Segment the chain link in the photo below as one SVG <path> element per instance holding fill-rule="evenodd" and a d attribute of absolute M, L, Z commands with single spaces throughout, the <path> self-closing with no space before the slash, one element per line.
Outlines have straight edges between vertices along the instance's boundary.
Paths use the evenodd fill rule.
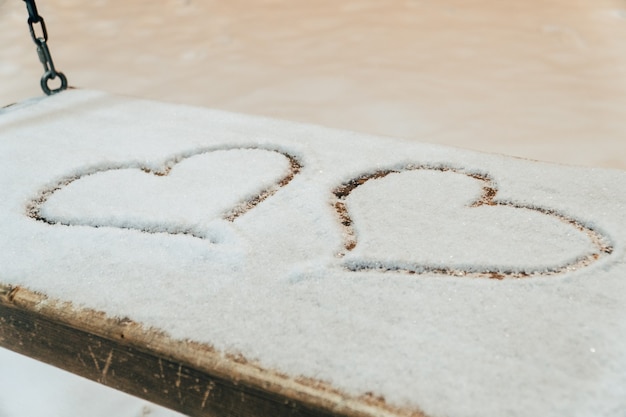
<path fill-rule="evenodd" d="M 62 72 L 57 72 L 54 65 L 47 43 L 48 39 L 48 35 L 44 19 L 38 13 L 35 0 L 24 0 L 26 5 L 29 16 L 28 21 L 29 28 L 32 40 L 37 46 L 37 52 L 44 69 L 44 73 L 40 80 L 41 87 L 45 94 L 51 95 L 67 89 L 67 79 Z M 48 84 L 50 80 L 54 80 L 58 77 L 62 83 L 59 88 L 51 89 Z M 36 27 L 38 24 L 41 36 L 36 35 Z"/>

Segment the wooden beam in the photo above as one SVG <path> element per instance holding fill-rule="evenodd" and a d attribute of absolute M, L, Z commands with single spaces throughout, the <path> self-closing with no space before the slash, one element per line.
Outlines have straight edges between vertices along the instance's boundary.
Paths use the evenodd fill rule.
<path fill-rule="evenodd" d="M 260 417 L 314 417 L 425 417 L 418 411 L 394 409 L 386 405 L 383 399 L 372 396 L 350 397 L 321 382 L 302 378 L 296 379 L 265 369 L 240 357 L 221 354 L 208 346 L 192 342 L 174 340 L 159 332 L 145 329 L 140 325 L 127 319 L 111 319 L 100 312 L 73 308 L 71 304 L 50 300 L 45 296 L 17 287 L 0 286 L 0 345 L 9 349 L 125 392 L 194 417 Z"/>

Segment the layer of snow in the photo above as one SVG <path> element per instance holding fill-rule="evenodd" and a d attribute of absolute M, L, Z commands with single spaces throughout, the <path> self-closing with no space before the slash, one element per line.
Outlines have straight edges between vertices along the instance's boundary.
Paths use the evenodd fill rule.
<path fill-rule="evenodd" d="M 288 374 L 324 380 L 355 396 L 369 391 L 384 396 L 390 404 L 420 408 L 429 414 L 451 416 L 620 415 L 626 407 L 626 245 L 626 175 L 619 171 L 566 167 L 204 109 L 119 98 L 91 91 L 74 91 L 4 109 L 0 115 L 1 202 L 0 281 L 41 291 L 51 296 L 157 327 L 176 337 L 208 343 L 222 351 L 240 354 Z M 217 191 L 243 200 L 262 192 L 267 183 L 247 171 L 253 153 L 269 166 L 278 191 L 234 219 L 228 219 L 228 207 L 207 210 L 207 219 L 192 218 L 180 186 L 169 188 L 169 181 L 194 184 L 201 174 L 212 186 L 215 176 L 212 156 L 236 153 L 236 189 Z M 117 204 L 135 194 L 139 201 L 152 198 L 152 186 L 175 194 L 171 199 L 153 201 L 170 226 L 149 234 L 133 218 L 137 206 Z M 183 160 L 207 171 L 186 170 L 175 164 L 167 175 L 156 177 L 132 168 L 158 169 L 177 156 L 200 153 L 208 149 L 219 150 Z M 180 232 L 190 229 L 217 230 L 228 239 L 211 241 Z M 463 271 L 421 271 L 411 275 L 403 265 L 425 263 Z M 302 166 L 286 184 L 278 184 L 291 157 Z M 399 172 L 373 178 L 343 194 L 338 191 L 362 177 L 391 170 Z M 342 225 L 336 202 L 343 203 L 352 221 L 352 232 Z M 517 280 L 508 270 L 512 265 L 532 277 Z M 552 261 L 556 274 L 536 273 Z M 118 175 L 127 175 L 134 184 L 118 183 Z M 88 205 L 92 195 L 99 203 L 97 210 Z M 494 270 L 502 279 L 488 279 Z M 425 245 L 420 233 L 434 242 Z M 441 235 L 449 245 L 437 245 Z M 222 151 L 237 148 L 259 151 Z M 396 239 L 383 235 L 388 228 Z M 102 192 L 109 186 L 110 200 Z"/>

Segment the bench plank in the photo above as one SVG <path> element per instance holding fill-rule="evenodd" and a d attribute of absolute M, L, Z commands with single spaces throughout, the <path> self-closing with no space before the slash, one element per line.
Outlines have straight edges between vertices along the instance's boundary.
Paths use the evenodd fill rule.
<path fill-rule="evenodd" d="M 67 303 L 54 303 L 42 295 L 20 288 L 0 285 L 0 346 L 119 390 L 194 417 L 212 416 L 217 417 L 237 416 L 244 417 L 272 416 L 281 417 L 358 417 L 383 416 L 422 417 L 422 413 L 390 408 L 375 398 L 351 399 L 316 381 L 294 381 L 287 377 L 265 371 L 237 357 L 225 357 L 214 352 L 210 347 L 191 342 L 175 341 L 158 332 L 144 329 L 140 325 L 129 320 L 109 319 L 104 314 L 88 310 L 77 312 Z"/>

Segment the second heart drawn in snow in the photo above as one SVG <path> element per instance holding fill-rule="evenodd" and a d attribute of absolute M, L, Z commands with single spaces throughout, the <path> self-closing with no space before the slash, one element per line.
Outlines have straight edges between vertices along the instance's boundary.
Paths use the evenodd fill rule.
<path fill-rule="evenodd" d="M 300 171 L 301 165 L 296 157 L 275 149 L 251 148 L 236 148 L 202 149 L 176 155 L 157 165 L 153 166 L 143 163 L 110 164 L 89 168 L 64 178 L 41 192 L 28 206 L 27 211 L 30 217 L 49 224 L 98 227 L 111 227 L 152 233 L 184 234 L 218 243 L 220 239 L 210 234 L 208 225 L 217 220 L 232 222 L 290 182 Z"/>
<path fill-rule="evenodd" d="M 333 193 L 333 205 L 344 230 L 344 249 L 338 254 L 343 260 L 344 267 L 354 271 L 373 270 L 387 272 L 487 277 L 492 278 L 542 276 L 558 274 L 584 267 L 613 252 L 610 239 L 578 219 L 559 211 L 527 203 L 496 199 L 497 189 L 496 183 L 489 175 L 449 166 L 408 165 L 398 169 L 380 170 L 361 175 L 337 187 Z"/>

